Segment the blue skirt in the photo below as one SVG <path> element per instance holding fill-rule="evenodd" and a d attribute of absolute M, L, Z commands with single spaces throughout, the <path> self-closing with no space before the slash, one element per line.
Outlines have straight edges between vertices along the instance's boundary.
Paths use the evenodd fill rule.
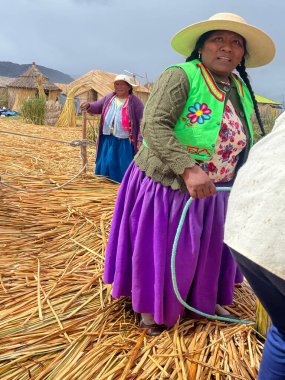
<path fill-rule="evenodd" d="M 134 148 L 129 139 L 120 139 L 112 135 L 101 135 L 99 141 L 96 162 L 95 170 L 95 174 L 105 176 L 115 181 L 120 183 L 128 167 L 134 158 L 135 152 Z"/>

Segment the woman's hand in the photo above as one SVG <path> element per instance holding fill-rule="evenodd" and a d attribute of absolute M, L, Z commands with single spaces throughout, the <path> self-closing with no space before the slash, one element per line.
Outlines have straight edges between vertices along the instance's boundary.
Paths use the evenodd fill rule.
<path fill-rule="evenodd" d="M 193 166 L 195 167 L 190 168 L 186 168 L 182 176 L 189 192 L 192 198 L 202 198 L 212 196 L 216 193 L 216 187 L 210 179 L 208 175 L 197 165 Z"/>
<path fill-rule="evenodd" d="M 80 107 L 82 110 L 86 110 L 87 111 L 90 107 L 90 103 L 89 102 L 85 102 L 81 104 Z"/>
<path fill-rule="evenodd" d="M 141 145 L 142 145 L 142 141 L 138 141 L 137 144 L 137 152 L 139 150 Z"/>

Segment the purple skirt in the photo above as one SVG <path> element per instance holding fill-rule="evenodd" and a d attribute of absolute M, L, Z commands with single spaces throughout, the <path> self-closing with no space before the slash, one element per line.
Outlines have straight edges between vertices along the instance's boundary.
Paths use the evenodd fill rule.
<path fill-rule="evenodd" d="M 118 194 L 106 252 L 106 258 L 104 272 L 104 283 L 113 284 L 112 297 L 117 298 L 124 296 L 131 296 L 133 309 L 138 313 L 153 313 L 156 323 L 172 326 L 184 312 L 184 308 L 177 299 L 173 289 L 171 273 L 171 255 L 173 243 L 181 215 L 184 207 L 189 198 L 189 194 L 166 187 L 146 176 L 133 162 L 126 172 Z M 178 288 L 183 299 L 193 307 L 206 313 L 215 314 L 215 304 L 228 305 L 232 303 L 235 278 L 237 267 L 228 247 L 223 243 L 224 225 L 229 192 L 221 191 L 214 196 L 199 200 L 193 200 L 186 216 L 180 236 L 176 256 L 176 272 Z"/>

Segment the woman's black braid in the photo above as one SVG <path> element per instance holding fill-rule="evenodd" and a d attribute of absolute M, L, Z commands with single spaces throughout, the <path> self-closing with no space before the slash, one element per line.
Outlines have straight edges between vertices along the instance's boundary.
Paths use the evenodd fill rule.
<path fill-rule="evenodd" d="M 258 121 L 262 136 L 265 136 L 266 134 L 261 118 L 260 113 L 255 96 L 250 83 L 247 72 L 246 73 L 245 61 L 244 57 L 241 62 L 236 68 L 240 76 L 246 84 L 251 96 L 254 106 L 255 113 Z"/>
<path fill-rule="evenodd" d="M 265 136 L 265 132 L 263 124 L 258 107 L 256 99 L 249 80 L 245 65 L 245 58 L 243 58 L 241 62 L 236 68 L 240 76 L 243 80 L 247 86 L 251 96 L 253 103 L 256 116 L 258 121 L 262 136 Z M 190 55 L 190 56 L 186 58 L 186 63 L 195 59 L 199 59 L 199 50 L 203 47 L 204 43 L 208 38 L 214 31 L 215 30 L 212 30 L 201 35 L 196 44 L 194 49 Z M 246 45 L 246 41 L 244 39 L 245 55 L 247 55 Z"/>

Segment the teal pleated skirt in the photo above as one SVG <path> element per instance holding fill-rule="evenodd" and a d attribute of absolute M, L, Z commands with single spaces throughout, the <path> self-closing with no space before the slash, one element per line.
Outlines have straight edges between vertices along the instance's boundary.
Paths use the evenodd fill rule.
<path fill-rule="evenodd" d="M 135 154 L 135 151 L 133 146 L 128 138 L 124 139 L 120 139 L 112 135 L 101 135 L 99 141 L 96 161 L 95 168 L 95 174 L 105 176 L 117 182 L 121 182 L 126 171 L 133 159 Z"/>

